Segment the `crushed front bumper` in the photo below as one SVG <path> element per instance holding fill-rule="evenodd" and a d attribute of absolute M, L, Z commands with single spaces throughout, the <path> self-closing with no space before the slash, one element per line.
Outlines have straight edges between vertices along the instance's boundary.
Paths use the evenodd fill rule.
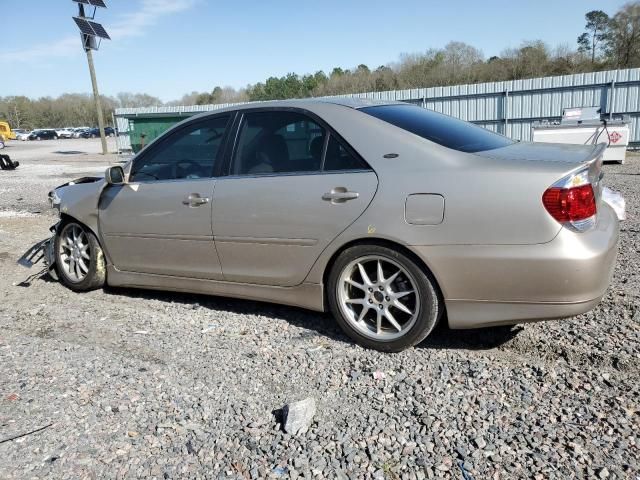
<path fill-rule="evenodd" d="M 54 235 L 51 237 L 38 242 L 30 247 L 18 260 L 18 264 L 26 268 L 31 268 L 36 264 L 42 261 L 44 264 L 48 272 L 54 279 L 58 279 L 55 267 L 55 256 L 54 251 L 55 239 L 55 233 L 57 230 L 57 224 L 50 228 L 50 230 Z"/>

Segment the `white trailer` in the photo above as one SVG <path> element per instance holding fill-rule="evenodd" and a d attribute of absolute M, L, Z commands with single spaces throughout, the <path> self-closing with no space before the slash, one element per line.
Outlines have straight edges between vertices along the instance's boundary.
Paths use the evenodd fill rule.
<path fill-rule="evenodd" d="M 607 143 L 608 147 L 603 154 L 603 161 L 610 162 L 624 163 L 630 135 L 629 123 L 624 119 L 601 119 L 598 107 L 574 108 L 564 110 L 561 124 L 537 124 L 532 127 L 532 138 L 533 142 L 579 144 L 588 145 L 602 143 Z"/>

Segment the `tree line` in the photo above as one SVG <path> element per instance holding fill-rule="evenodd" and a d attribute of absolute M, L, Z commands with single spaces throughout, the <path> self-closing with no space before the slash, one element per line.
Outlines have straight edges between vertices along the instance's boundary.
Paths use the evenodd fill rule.
<path fill-rule="evenodd" d="M 217 86 L 209 92 L 192 92 L 164 105 L 197 105 L 309 97 L 365 92 L 510 80 L 611 69 L 640 67 L 640 0 L 625 5 L 611 16 L 599 9 L 585 14 L 585 31 L 578 36 L 576 46 L 564 45 L 551 47 L 541 40 L 523 42 L 519 47 L 506 49 L 499 55 L 487 59 L 479 49 L 465 43 L 453 41 L 442 48 L 432 48 L 422 53 L 404 54 L 395 62 L 374 68 L 361 64 L 351 69 L 334 68 L 331 72 L 318 71 L 312 74 L 289 73 L 280 77 L 271 77 L 262 82 L 239 89 Z M 89 94 L 66 94 L 56 98 L 0 97 L 0 118 L 6 118 L 14 128 L 24 128 L 95 125 L 97 121 L 93 99 Z M 102 102 L 108 120 L 116 107 L 141 107 L 163 105 L 160 99 L 146 94 L 121 93 L 114 97 L 104 96 Z"/>

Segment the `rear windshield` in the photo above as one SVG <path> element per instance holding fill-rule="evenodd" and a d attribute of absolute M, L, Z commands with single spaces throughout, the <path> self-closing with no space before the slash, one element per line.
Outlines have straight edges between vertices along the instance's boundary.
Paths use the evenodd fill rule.
<path fill-rule="evenodd" d="M 360 108 L 361 111 L 436 143 L 451 149 L 469 153 L 495 149 L 510 145 L 514 142 L 508 138 L 467 122 L 423 108 L 411 105 L 400 105 L 396 104 Z"/>

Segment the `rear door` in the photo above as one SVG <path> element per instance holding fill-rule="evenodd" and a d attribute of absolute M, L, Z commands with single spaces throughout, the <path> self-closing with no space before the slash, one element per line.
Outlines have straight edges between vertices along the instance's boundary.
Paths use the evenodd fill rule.
<path fill-rule="evenodd" d="M 315 261 L 330 242 L 360 216 L 371 202 L 377 188 L 377 176 L 362 159 L 324 125 L 319 119 L 301 111 L 277 109 L 246 112 L 241 119 L 228 174 L 218 180 L 214 195 L 213 218 L 213 230 L 225 280 L 237 282 L 289 286 L 300 284 L 307 275 Z"/>
<path fill-rule="evenodd" d="M 100 203 L 99 222 L 106 249 L 115 267 L 124 271 L 197 278 L 218 279 L 222 277 L 220 265 L 213 240 L 211 225 L 212 199 L 215 181 L 213 172 L 224 148 L 226 129 L 230 117 L 225 115 L 192 122 L 174 131 L 142 153 L 134 160 L 128 182 L 124 185 L 105 187 Z"/>

